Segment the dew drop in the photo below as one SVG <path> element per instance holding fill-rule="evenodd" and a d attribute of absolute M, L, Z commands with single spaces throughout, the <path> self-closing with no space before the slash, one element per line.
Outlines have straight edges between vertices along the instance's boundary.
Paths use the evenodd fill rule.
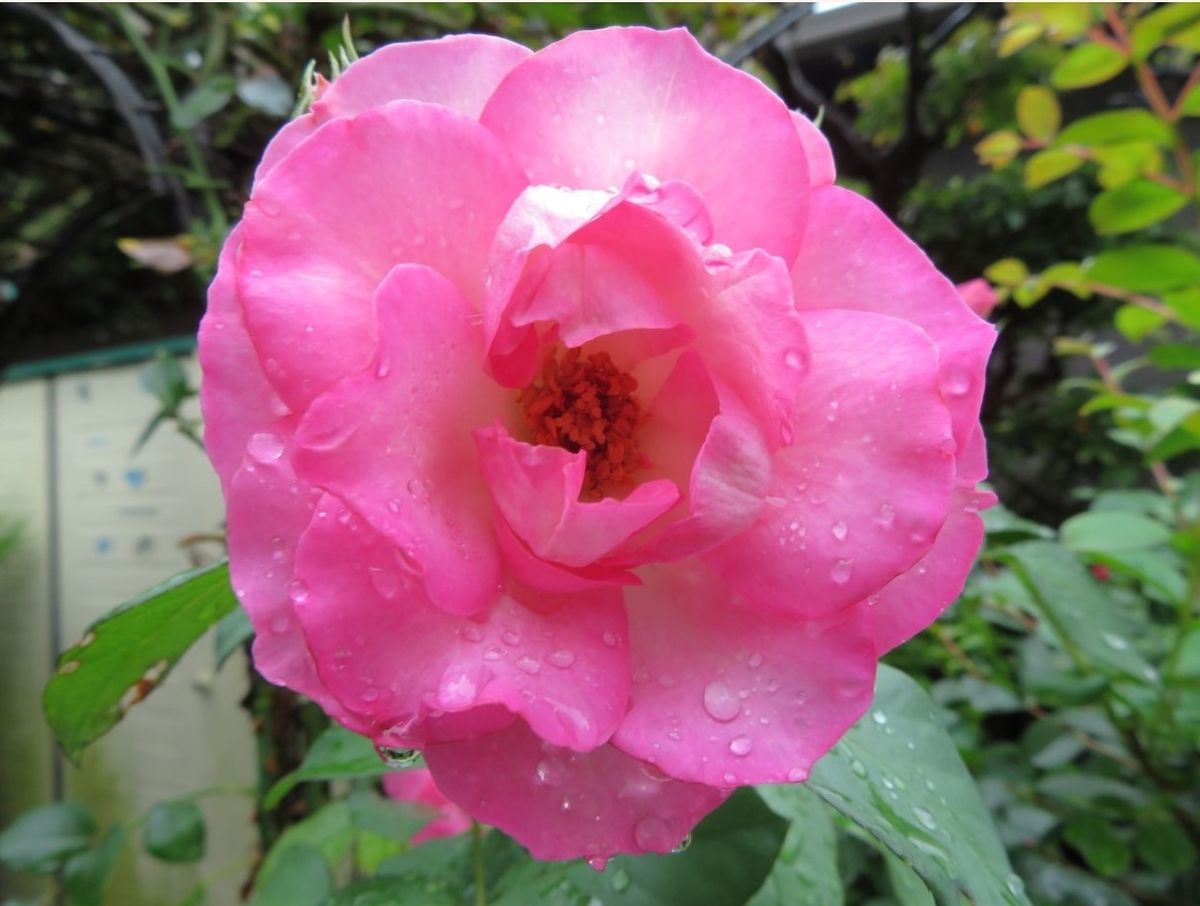
<path fill-rule="evenodd" d="M 853 566 L 853 561 L 850 559 L 839 559 L 835 563 L 831 570 L 831 579 L 838 584 L 844 584 L 848 582 L 852 574 Z"/>
<path fill-rule="evenodd" d="M 954 370 L 945 378 L 944 385 L 944 389 L 948 395 L 960 397 L 964 395 L 970 390 L 971 384 L 970 376 L 963 372 L 958 370 Z"/>
<path fill-rule="evenodd" d="M 516 660 L 515 665 L 518 669 L 527 674 L 531 675 L 535 675 L 540 672 L 541 666 L 539 661 L 528 655 L 524 655 Z"/>
<path fill-rule="evenodd" d="M 886 714 L 880 710 L 876 710 L 872 712 L 872 720 L 877 724 L 881 726 L 888 724 L 888 718 Z"/>
<path fill-rule="evenodd" d="M 301 603 L 307 599 L 309 595 L 309 589 L 302 580 L 296 579 L 289 584 L 288 590 L 290 599 L 297 604 Z"/>
<path fill-rule="evenodd" d="M 845 521 L 839 520 L 831 526 L 831 531 L 834 537 L 839 541 L 844 541 L 848 534 L 848 527 Z"/>
<path fill-rule="evenodd" d="M 611 880 L 611 884 L 614 891 L 621 894 L 631 886 L 631 878 L 627 871 L 621 868 L 617 868 L 614 872 Z"/>
<path fill-rule="evenodd" d="M 864 763 L 856 758 L 851 760 L 850 766 L 853 773 L 860 778 L 866 778 L 867 774 L 867 769 Z"/>
<path fill-rule="evenodd" d="M 602 640 L 605 645 L 609 647 L 614 647 L 618 644 L 619 640 L 618 636 L 611 632 L 605 631 L 602 636 Z"/>
<path fill-rule="evenodd" d="M 507 630 L 502 633 L 502 638 L 505 643 L 509 645 L 517 645 L 520 641 L 520 634 L 513 630 Z"/>
<path fill-rule="evenodd" d="M 1128 650 L 1130 644 L 1126 640 L 1112 633 L 1107 632 L 1102 634 L 1102 639 L 1105 645 L 1116 651 L 1123 651 Z"/>
<path fill-rule="evenodd" d="M 795 370 L 800 370 L 804 368 L 805 362 L 804 354 L 798 349 L 794 348 L 789 348 L 784 353 L 783 359 L 786 366 Z"/>
<path fill-rule="evenodd" d="M 395 571 L 375 566 L 368 566 L 368 575 L 372 585 L 379 594 L 386 599 L 391 599 L 395 597 L 399 589 L 400 581 Z"/>
<path fill-rule="evenodd" d="M 408 768 L 414 765 L 420 758 L 420 750 L 412 749 L 403 749 L 380 745 L 376 747 L 377 753 L 389 768 L 394 769 Z"/>
<path fill-rule="evenodd" d="M 937 831 L 938 825 L 933 815 L 926 809 L 919 807 L 914 807 L 913 812 L 920 823 L 927 829 L 931 831 Z"/>
<path fill-rule="evenodd" d="M 743 757 L 749 754 L 753 746 L 752 741 L 747 735 L 738 735 L 729 744 L 730 751 L 734 756 Z"/>
<path fill-rule="evenodd" d="M 472 624 L 465 627 L 462 634 L 469 641 L 479 643 L 483 637 L 482 631 L 476 626 Z"/>
<path fill-rule="evenodd" d="M 594 856 L 587 859 L 587 863 L 591 868 L 598 872 L 604 872 L 609 860 L 606 857 Z"/>
<path fill-rule="evenodd" d="M 272 559 L 278 562 L 282 562 L 286 557 L 286 543 L 282 536 L 276 536 L 271 540 L 272 555 Z"/>
<path fill-rule="evenodd" d="M 748 666 L 752 669 L 758 669 L 763 664 L 764 658 L 762 654 L 757 652 L 751 654 L 747 661 Z"/>
<path fill-rule="evenodd" d="M 693 839 L 691 832 L 689 832 L 671 850 L 672 855 L 684 852 L 690 847 Z"/>
<path fill-rule="evenodd" d="M 740 709 L 739 700 L 736 694 L 720 681 L 714 681 L 706 686 L 703 695 L 703 703 L 705 711 L 715 720 L 722 722 L 732 721 L 738 714 Z"/>
<path fill-rule="evenodd" d="M 560 649 L 552 652 L 546 657 L 547 662 L 553 666 L 560 669 L 566 669 L 571 667 L 575 661 L 575 657 L 574 653 L 566 649 Z"/>
<path fill-rule="evenodd" d="M 797 767 L 789 770 L 787 774 L 787 781 L 793 783 L 799 783 L 805 781 L 808 776 L 808 772 L 801 768 Z"/>
<path fill-rule="evenodd" d="M 880 526 L 887 527 L 893 524 L 895 516 L 895 510 L 893 505 L 888 503 L 883 503 L 880 507 L 875 518 L 875 522 Z"/>
<path fill-rule="evenodd" d="M 267 463 L 279 460 L 282 456 L 284 451 L 284 442 L 277 436 L 270 433 L 257 433 L 250 438 L 247 445 L 247 451 L 252 458 L 262 463 Z"/>

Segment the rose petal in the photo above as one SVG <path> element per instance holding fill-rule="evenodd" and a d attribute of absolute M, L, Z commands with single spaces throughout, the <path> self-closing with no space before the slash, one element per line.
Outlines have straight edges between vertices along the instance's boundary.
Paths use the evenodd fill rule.
<path fill-rule="evenodd" d="M 729 584 L 754 608 L 814 617 L 833 613 L 867 597 L 917 561 L 927 551 L 946 516 L 954 474 L 954 447 L 948 414 L 938 388 L 938 353 L 922 330 L 904 321 L 866 312 L 829 310 L 803 312 L 801 318 L 810 341 L 811 361 L 793 416 L 794 443 L 774 454 L 768 504 L 755 526 L 706 555 Z"/>
<path fill-rule="evenodd" d="M 474 437 L 479 450 L 479 466 L 501 516 L 533 554 L 544 560 L 569 567 L 588 567 L 668 511 L 679 500 L 679 490 L 670 480 L 653 480 L 640 484 L 623 499 L 611 497 L 589 502 L 579 500 L 586 470 L 586 454 L 544 445 L 530 445 L 514 440 L 502 426 L 476 430 Z"/>
<path fill-rule="evenodd" d="M 743 784 L 793 782 L 805 779 L 810 768 L 864 712 L 870 702 L 876 663 L 870 609 L 860 604 L 833 619 L 819 622 L 762 614 L 730 605 L 737 592 L 695 561 L 642 570 L 644 586 L 626 590 L 634 683 L 629 710 L 612 743 L 634 757 L 652 761 L 674 778 L 728 788 Z"/>
<path fill-rule="evenodd" d="M 317 492 L 296 482 L 285 452 L 277 461 L 265 463 L 249 461 L 234 475 L 227 491 L 228 544 L 231 583 L 255 629 L 253 656 L 256 669 L 267 681 L 290 688 L 317 702 L 330 716 L 355 730 L 363 733 L 369 727 L 344 708 L 322 681 L 293 610 L 295 548 L 301 535 L 313 517 Z"/>
<path fill-rule="evenodd" d="M 761 248 L 791 261 L 800 246 L 806 212 L 808 177 L 804 151 L 785 105 L 757 80 L 714 59 L 685 30 L 659 31 L 643 28 L 612 28 L 577 32 L 539 52 L 513 69 L 486 105 L 480 121 L 508 144 L 532 183 L 588 188 L 622 185 L 632 171 L 685 181 L 700 193 L 712 215 L 715 239 L 737 249 Z"/>
<path fill-rule="evenodd" d="M 627 628 L 619 590 L 609 589 L 575 593 L 568 599 L 520 588 L 496 591 L 486 611 L 475 620 L 448 614 L 428 603 L 402 552 L 328 495 L 321 504 L 327 515 L 314 521 L 302 537 L 296 556 L 296 575 L 302 595 L 295 608 L 323 679 L 343 703 L 373 725 L 376 741 L 393 746 L 411 746 L 449 737 L 453 728 L 442 715 L 458 715 L 458 734 L 469 737 L 504 723 L 494 706 L 523 717 L 547 742 L 585 751 L 602 744 L 611 734 L 624 711 L 628 695 Z"/>
<path fill-rule="evenodd" d="M 793 111 L 791 115 L 793 123 L 801 140 L 807 160 L 810 183 L 814 188 L 833 184 L 836 178 L 836 168 L 831 148 L 828 140 L 820 129 L 804 114 Z"/>
<path fill-rule="evenodd" d="M 892 580 L 871 602 L 874 611 L 876 647 L 880 656 L 929 626 L 961 593 L 983 540 L 984 526 L 977 512 L 995 502 L 994 494 L 959 488 L 954 493 L 949 517 L 935 539 L 932 549 L 911 569 Z"/>
<path fill-rule="evenodd" d="M 355 62 L 320 95 L 309 112 L 288 123 L 269 144 L 255 174 L 256 182 L 321 126 L 333 119 L 357 114 L 392 101 L 406 99 L 442 105 L 477 120 L 495 88 L 513 67 L 532 53 L 524 46 L 490 35 L 465 34 L 447 36 L 436 40 L 399 42 L 386 45 Z"/>
<path fill-rule="evenodd" d="M 435 784 L 428 769 L 413 768 L 386 774 L 383 779 L 384 790 L 389 797 L 397 801 L 418 804 L 434 818 L 411 838 L 411 845 L 418 845 L 427 840 L 456 835 L 470 829 L 472 822 L 470 816 L 460 808 L 447 800 Z"/>
<path fill-rule="evenodd" d="M 425 759 L 439 788 L 478 820 L 497 827 L 516 839 L 537 859 L 568 859 L 582 856 L 603 858 L 621 853 L 668 852 L 681 842 L 699 820 L 723 801 L 726 793 L 710 787 L 674 780 L 607 744 L 584 755 L 546 744 L 522 723 L 516 722 L 501 731 L 472 740 L 428 746 Z"/>
<path fill-rule="evenodd" d="M 799 309 L 841 308 L 875 312 L 911 321 L 921 327 L 936 344 L 940 362 L 940 384 L 952 417 L 956 442 L 963 446 L 977 422 L 987 360 L 995 338 L 995 328 L 971 312 L 951 283 L 935 269 L 928 257 L 869 201 L 840 187 L 829 186 L 814 191 L 804 246 L 791 271 Z"/>
<path fill-rule="evenodd" d="M 409 101 L 401 101 L 327 124 L 288 156 L 257 185 L 246 209 L 241 233 L 244 245 L 238 272 L 238 288 L 250 335 L 265 365 L 268 381 L 293 409 L 300 410 L 336 380 L 361 370 L 374 352 L 375 328 L 371 301 L 378 283 L 398 263 L 426 264 L 449 279 L 470 301 L 480 299 L 487 255 L 497 225 L 524 183 L 505 151 L 488 132 L 473 121 L 446 108 Z"/>
<path fill-rule="evenodd" d="M 403 550 L 423 577 L 426 590 L 434 604 L 456 614 L 473 613 L 491 601 L 502 571 L 493 531 L 488 490 L 478 468 L 470 430 L 491 420 L 511 402 L 475 365 L 482 360 L 482 336 L 470 306 L 447 280 L 427 267 L 404 265 L 393 268 L 375 296 L 380 346 L 374 365 L 344 380 L 313 403 L 298 428 L 296 470 L 307 481 L 338 494 Z"/>
<path fill-rule="evenodd" d="M 203 375 L 200 388 L 200 403 L 205 425 L 204 436 L 205 447 L 226 492 L 235 472 L 243 463 L 249 439 L 289 412 L 267 381 L 255 350 L 247 334 L 236 292 L 236 264 L 241 245 L 240 227 L 234 227 L 222 248 L 216 276 L 208 291 L 208 306 L 199 328 L 198 353 Z"/>

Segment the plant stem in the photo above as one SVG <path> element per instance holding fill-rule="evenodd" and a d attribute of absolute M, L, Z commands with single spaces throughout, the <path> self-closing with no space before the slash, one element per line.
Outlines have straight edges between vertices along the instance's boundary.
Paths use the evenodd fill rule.
<path fill-rule="evenodd" d="M 473 821 L 471 828 L 473 862 L 474 866 L 474 906 L 486 906 L 487 901 L 486 888 L 486 880 L 483 860 L 482 845 L 482 828 L 478 821 Z"/>

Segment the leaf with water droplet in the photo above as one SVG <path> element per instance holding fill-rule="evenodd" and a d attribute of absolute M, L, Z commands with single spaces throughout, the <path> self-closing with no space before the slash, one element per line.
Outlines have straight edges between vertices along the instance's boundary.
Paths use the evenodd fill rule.
<path fill-rule="evenodd" d="M 844 900 L 844 890 L 838 864 L 838 835 L 833 820 L 833 811 L 804 785 L 760 786 L 759 791 L 766 803 L 778 814 L 791 822 L 778 859 L 765 883 L 746 906 L 841 906 Z"/>
<path fill-rule="evenodd" d="M 1012 871 L 1003 845 L 977 789 L 954 744 L 935 716 L 935 706 L 915 682 L 894 668 L 880 666 L 872 711 L 852 728 L 837 747 L 815 765 L 806 786 L 877 840 L 883 847 L 914 869 L 942 904 L 958 904 L 964 894 L 977 906 L 1024 906 L 1030 901 L 1009 889 L 1007 881 Z"/>
<path fill-rule="evenodd" d="M 273 808 L 298 784 L 306 781 L 356 778 L 379 776 L 388 772 L 389 768 L 377 753 L 371 740 L 353 733 L 339 726 L 331 726 L 317 738 L 307 753 L 299 768 L 279 779 L 264 797 L 263 807 L 268 810 Z"/>

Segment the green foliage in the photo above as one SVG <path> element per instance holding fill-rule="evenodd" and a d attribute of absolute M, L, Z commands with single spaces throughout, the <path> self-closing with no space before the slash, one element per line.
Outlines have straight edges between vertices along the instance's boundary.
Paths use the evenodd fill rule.
<path fill-rule="evenodd" d="M 388 768 L 369 740 L 337 726 L 331 726 L 312 744 L 299 768 L 282 778 L 269 790 L 264 798 L 264 808 L 273 809 L 297 784 L 308 781 L 371 777 L 379 776 L 387 772 Z"/>
<path fill-rule="evenodd" d="M 120 607 L 91 625 L 79 642 L 59 655 L 56 673 L 45 690 L 43 702 L 46 717 L 64 752 L 73 760 L 89 744 L 112 728 L 131 707 L 151 693 L 193 643 L 238 604 L 229 585 L 227 565 L 221 563 L 181 574 Z"/>
<path fill-rule="evenodd" d="M 206 846 L 206 830 L 203 815 L 198 805 L 192 801 L 168 801 L 156 804 L 149 813 L 143 833 L 143 846 L 153 856 L 166 862 L 192 862 L 203 858 Z"/>

